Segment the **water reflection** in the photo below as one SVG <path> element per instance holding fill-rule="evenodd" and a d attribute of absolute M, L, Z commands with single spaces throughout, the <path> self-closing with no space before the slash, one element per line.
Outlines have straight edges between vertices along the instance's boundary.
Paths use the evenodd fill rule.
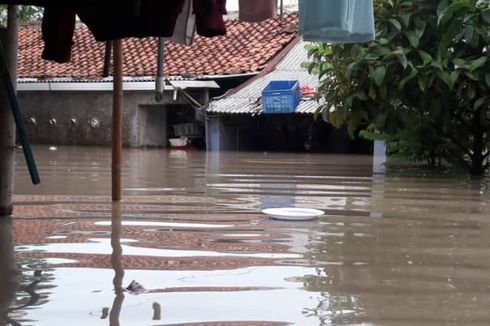
<path fill-rule="evenodd" d="M 113 206 L 104 189 L 110 176 L 105 164 L 106 153 L 100 150 L 61 148 L 40 160 L 41 172 L 47 173 L 41 194 L 28 187 L 28 174 L 19 173 L 14 224 L 16 267 L 20 273 L 17 299 L 2 293 L 10 305 L 9 318 L 28 325 L 56 324 L 65 325 L 149 324 L 186 325 L 338 325 L 489 324 L 490 258 L 490 198 L 486 181 L 427 174 L 421 170 L 372 175 L 372 158 L 355 156 L 304 155 L 256 153 L 215 153 L 129 150 L 125 156 L 125 202 Z M 324 209 L 328 213 L 313 222 L 286 222 L 271 220 L 261 214 L 260 209 L 269 204 L 290 205 Z M 12 259 L 12 243 L 2 236 L 2 273 Z M 34 287 L 39 299 L 27 308 L 30 296 L 24 289 L 37 280 Z"/>
<path fill-rule="evenodd" d="M 125 298 L 123 285 L 124 277 L 124 269 L 122 263 L 122 256 L 123 252 L 121 244 L 121 224 L 122 220 L 121 207 L 121 202 L 112 204 L 111 234 L 111 248 L 112 246 L 111 262 L 114 273 L 113 283 L 115 296 L 110 313 L 110 326 L 120 326 L 119 319 L 123 303 Z"/>
<path fill-rule="evenodd" d="M 11 319 L 9 315 L 11 309 L 10 308 L 11 304 L 15 301 L 16 293 L 19 286 L 17 278 L 17 273 L 14 255 L 14 247 L 12 233 L 12 226 L 10 218 L 0 218 L 0 295 L 0 320 L 2 325 L 7 324 L 18 325 L 18 323 Z"/>

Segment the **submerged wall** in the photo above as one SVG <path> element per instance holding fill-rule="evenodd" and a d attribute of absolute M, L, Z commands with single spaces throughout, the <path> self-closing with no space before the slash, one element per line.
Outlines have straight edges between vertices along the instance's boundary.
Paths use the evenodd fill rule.
<path fill-rule="evenodd" d="M 20 105 L 26 122 L 26 126 L 32 142 L 36 144 L 71 145 L 87 145 L 110 146 L 111 142 L 112 107 L 112 91 L 21 91 L 18 95 Z M 180 96 L 175 102 L 171 92 L 166 92 L 162 101 L 156 102 L 154 91 L 125 91 L 124 98 L 124 118 L 123 140 L 124 146 L 130 147 L 153 146 L 167 146 L 168 132 L 168 123 L 167 118 L 169 109 L 176 110 L 180 107 L 189 109 L 187 103 Z"/>
<path fill-rule="evenodd" d="M 245 115 L 228 115 L 218 114 L 206 116 L 206 138 L 209 151 L 237 151 L 241 150 L 287 152 L 312 152 L 335 153 L 372 154 L 373 143 L 362 139 L 351 139 L 345 129 L 337 129 L 321 120 L 315 120 L 313 115 L 299 114 L 264 114 L 256 116 Z"/>

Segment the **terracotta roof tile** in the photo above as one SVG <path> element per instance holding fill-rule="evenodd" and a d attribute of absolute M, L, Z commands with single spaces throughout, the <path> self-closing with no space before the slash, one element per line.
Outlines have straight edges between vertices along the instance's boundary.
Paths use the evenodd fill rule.
<path fill-rule="evenodd" d="M 283 21 L 271 19 L 261 23 L 247 23 L 236 21 L 227 22 L 228 33 L 225 37 L 207 38 L 196 36 L 193 45 L 187 46 L 166 42 L 165 57 L 165 74 L 171 76 L 228 75 L 255 72 L 261 71 L 274 56 L 293 40 L 296 34 L 291 32 L 291 26 L 297 26 L 297 17 L 294 13 L 284 16 Z M 76 29 L 72 54 L 72 60 L 66 64 L 59 64 L 41 59 L 41 54 L 44 46 L 41 36 L 41 30 L 37 27 L 28 27 L 21 29 L 19 39 L 19 69 L 18 74 L 20 78 L 46 78 L 67 77 L 88 79 L 101 78 L 103 68 L 104 48 L 104 43 L 96 42 L 87 28 L 83 25 L 79 25 Z M 124 63 L 124 75 L 132 77 L 152 76 L 156 75 L 157 43 L 155 38 L 147 38 L 141 39 L 131 38 L 124 41 L 125 58 Z"/>

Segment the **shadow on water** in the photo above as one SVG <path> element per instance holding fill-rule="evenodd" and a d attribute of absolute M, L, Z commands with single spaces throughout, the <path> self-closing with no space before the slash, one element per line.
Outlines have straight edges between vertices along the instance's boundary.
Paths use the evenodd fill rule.
<path fill-rule="evenodd" d="M 227 326 L 258 325 L 423 325 L 457 324 L 486 325 L 490 322 L 490 276 L 490 221 L 488 214 L 490 203 L 487 181 L 410 171 L 402 173 L 372 173 L 371 158 L 365 156 L 252 153 L 205 153 L 196 151 L 130 150 L 126 151 L 124 171 L 125 199 L 121 204 L 112 204 L 108 195 L 110 150 L 60 147 L 56 152 L 41 151 L 39 160 L 45 183 L 39 192 L 27 185 L 28 177 L 20 168 L 18 179 L 14 222 L 1 224 L 0 269 L 1 278 L 0 309 L 4 321 L 7 317 L 23 325 L 136 325 L 145 324 Z M 307 222 L 287 222 L 272 220 L 260 213 L 261 209 L 275 205 L 317 208 L 328 213 L 316 220 Z M 29 286 L 37 296 L 37 301 L 30 301 Z"/>
<path fill-rule="evenodd" d="M 0 219 L 0 289 L 2 289 L 0 292 L 0 321 L 4 324 L 9 324 L 16 325 L 16 322 L 9 318 L 10 306 L 15 300 L 17 290 L 19 286 L 17 278 L 17 273 L 14 255 L 14 245 L 13 241 L 11 220 L 7 218 Z"/>

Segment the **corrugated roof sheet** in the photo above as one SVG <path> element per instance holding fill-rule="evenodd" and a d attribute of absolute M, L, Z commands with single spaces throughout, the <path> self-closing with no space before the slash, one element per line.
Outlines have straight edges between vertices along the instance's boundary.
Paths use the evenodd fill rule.
<path fill-rule="evenodd" d="M 212 100 L 207 111 L 211 113 L 228 114 L 259 114 L 263 111 L 261 99 L 262 95 L 262 91 L 271 80 L 298 80 L 301 86 L 308 86 L 316 89 L 319 83 L 317 77 L 309 74 L 305 69 L 301 68 L 301 63 L 307 61 L 307 51 L 305 48 L 306 42 L 298 42 L 283 59 L 279 62 L 274 70 L 266 74 L 258 76 L 250 84 L 235 92 L 222 98 Z M 305 114 L 313 114 L 319 105 L 317 101 L 311 100 L 302 100 L 294 113 Z"/>

